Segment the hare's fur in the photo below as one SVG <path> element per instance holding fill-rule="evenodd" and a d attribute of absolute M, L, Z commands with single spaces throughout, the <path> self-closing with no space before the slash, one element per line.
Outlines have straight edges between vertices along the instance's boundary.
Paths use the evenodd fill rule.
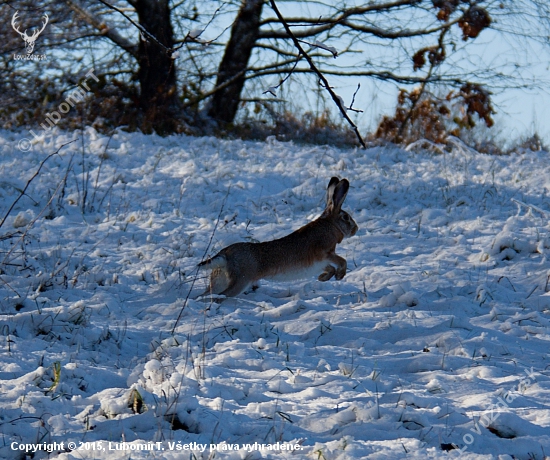
<path fill-rule="evenodd" d="M 325 282 L 334 277 L 339 281 L 346 275 L 347 261 L 335 253 L 335 248 L 344 238 L 354 235 L 357 230 L 357 225 L 348 213 L 342 211 L 341 207 L 349 189 L 349 181 L 332 177 L 327 188 L 327 203 L 323 214 L 318 218 L 283 238 L 260 243 L 236 243 L 225 248 L 213 257 L 203 262 L 199 266 L 212 269 L 209 288 L 204 292 L 229 296 L 235 296 L 252 287 L 261 279 L 280 280 L 293 280 L 319 274 L 318 279 Z"/>

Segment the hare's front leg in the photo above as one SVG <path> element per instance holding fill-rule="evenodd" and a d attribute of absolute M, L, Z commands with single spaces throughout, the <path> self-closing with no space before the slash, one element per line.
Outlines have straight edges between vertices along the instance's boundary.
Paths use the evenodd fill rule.
<path fill-rule="evenodd" d="M 324 282 L 329 280 L 335 275 L 336 271 L 336 269 L 330 264 L 325 267 L 323 273 L 319 274 L 318 280 Z"/>
<path fill-rule="evenodd" d="M 329 255 L 329 256 L 330 261 L 336 264 L 335 275 L 335 280 L 339 280 L 343 279 L 346 273 L 347 269 L 347 261 L 343 258 L 339 256 L 335 253 L 333 253 Z"/>
<path fill-rule="evenodd" d="M 334 253 L 329 255 L 328 260 L 335 265 L 329 264 L 325 267 L 323 272 L 318 278 L 319 281 L 329 281 L 334 275 L 336 280 L 341 280 L 345 276 L 347 268 L 347 264 L 346 260 L 339 256 Z"/>

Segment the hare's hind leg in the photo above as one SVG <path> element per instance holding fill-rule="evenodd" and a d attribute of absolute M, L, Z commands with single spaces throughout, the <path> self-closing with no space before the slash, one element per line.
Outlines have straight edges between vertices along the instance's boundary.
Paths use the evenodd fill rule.
<path fill-rule="evenodd" d="M 205 292 L 200 295 L 206 295 L 210 294 L 219 295 L 224 295 L 228 297 L 232 297 L 241 293 L 251 285 L 250 281 L 247 278 L 231 276 L 227 269 L 223 268 L 214 268 L 211 273 L 209 286 Z"/>
<path fill-rule="evenodd" d="M 239 278 L 235 279 L 232 279 L 226 289 L 222 292 L 220 294 L 230 297 L 236 296 L 244 291 L 249 288 L 251 284 L 249 280 L 245 278 Z"/>
<path fill-rule="evenodd" d="M 227 272 L 224 268 L 218 268 L 213 269 L 210 275 L 210 280 L 209 285 L 207 289 L 203 294 L 213 294 L 218 295 L 223 293 L 229 286 L 231 281 Z"/>

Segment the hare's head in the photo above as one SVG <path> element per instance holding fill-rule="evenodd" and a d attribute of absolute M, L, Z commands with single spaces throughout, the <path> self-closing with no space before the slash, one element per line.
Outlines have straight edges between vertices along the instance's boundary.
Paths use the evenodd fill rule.
<path fill-rule="evenodd" d="M 358 229 L 357 224 L 349 214 L 341 209 L 349 188 L 349 181 L 346 179 L 339 180 L 339 177 L 332 177 L 329 182 L 326 195 L 326 207 L 321 217 L 332 219 L 334 222 L 342 232 L 345 238 L 355 235 Z"/>

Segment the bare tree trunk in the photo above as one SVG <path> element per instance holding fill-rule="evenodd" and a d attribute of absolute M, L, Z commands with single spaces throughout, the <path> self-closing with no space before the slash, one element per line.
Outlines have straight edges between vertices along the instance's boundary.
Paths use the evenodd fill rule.
<path fill-rule="evenodd" d="M 175 119 L 178 115 L 179 103 L 177 96 L 176 71 L 173 60 L 167 51 L 158 44 L 142 35 L 140 38 L 137 57 L 139 68 L 137 77 L 140 83 L 140 96 L 139 103 L 145 115 L 145 128 L 149 127 L 161 132 L 171 132 L 175 126 Z M 173 30 L 171 24 L 169 0 L 133 0 L 133 4 L 139 17 L 139 23 L 152 35 L 168 48 L 172 48 L 174 44 Z"/>
<path fill-rule="evenodd" d="M 216 86 L 220 86 L 229 81 L 232 82 L 214 94 L 207 114 L 219 123 L 224 124 L 233 122 L 237 112 L 242 90 L 245 82 L 245 74 L 251 54 L 259 33 L 260 21 L 264 0 L 243 0 L 241 7 L 231 30 L 231 35 L 222 60 L 218 69 L 218 74 Z"/>

